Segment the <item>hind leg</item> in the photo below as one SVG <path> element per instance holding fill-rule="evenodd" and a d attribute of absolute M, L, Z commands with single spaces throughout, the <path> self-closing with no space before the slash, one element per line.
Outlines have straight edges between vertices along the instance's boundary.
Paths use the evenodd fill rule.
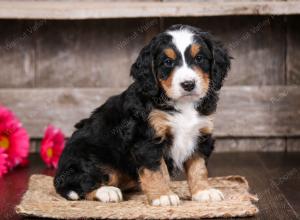
<path fill-rule="evenodd" d="M 123 174 L 117 170 L 109 168 L 110 167 L 103 167 L 101 172 L 105 172 L 108 180 L 104 183 L 98 188 L 86 194 L 85 199 L 90 200 L 97 200 L 103 202 L 119 202 L 123 201 L 122 189 L 123 190 L 127 190 L 132 189 L 137 187 L 137 182 L 125 174 Z"/>
<path fill-rule="evenodd" d="M 85 165 L 80 167 L 81 169 L 73 163 L 68 166 L 61 166 L 57 173 L 55 177 L 54 184 L 56 190 L 60 195 L 69 200 L 79 200 L 83 199 L 92 200 L 96 200 L 104 202 L 119 202 L 123 200 L 123 198 L 121 190 L 126 190 L 131 189 L 137 186 L 137 182 L 128 176 L 118 171 L 107 166 L 89 166 Z"/>

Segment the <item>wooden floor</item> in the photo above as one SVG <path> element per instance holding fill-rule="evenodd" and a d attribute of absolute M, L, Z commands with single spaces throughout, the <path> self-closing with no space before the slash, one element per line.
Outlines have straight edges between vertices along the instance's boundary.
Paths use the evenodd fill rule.
<path fill-rule="evenodd" d="M 246 219 L 277 220 L 288 220 L 299 219 L 300 207 L 300 153 L 215 153 L 209 162 L 209 170 L 211 176 L 218 176 L 234 174 L 242 175 L 246 176 L 248 180 L 253 193 L 257 193 L 260 199 L 258 205 L 260 211 L 259 215 L 254 218 L 248 218 Z M 27 168 L 20 168 L 10 173 L 0 180 L 0 220 L 10 220 L 23 219 L 14 213 L 14 207 L 19 202 L 22 195 L 26 189 L 28 181 L 30 175 L 36 173 L 41 173 L 49 175 L 53 175 L 54 171 L 46 169 L 37 155 L 30 156 L 30 166 Z"/>

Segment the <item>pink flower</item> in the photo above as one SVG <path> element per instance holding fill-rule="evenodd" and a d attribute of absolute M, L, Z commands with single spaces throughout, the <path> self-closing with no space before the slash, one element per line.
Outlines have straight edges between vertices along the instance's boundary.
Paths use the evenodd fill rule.
<path fill-rule="evenodd" d="M 65 143 L 64 136 L 64 135 L 60 129 L 56 129 L 53 125 L 49 125 L 46 130 L 44 136 L 43 141 L 42 139 L 40 154 L 43 160 L 46 164 L 48 167 L 52 167 L 57 168 L 59 159 L 64 148 Z"/>
<path fill-rule="evenodd" d="M 22 125 L 12 112 L 6 108 L 0 105 L 0 148 L 2 152 L 2 166 L 4 166 L 3 164 L 9 169 L 11 169 L 19 165 L 25 164 L 27 160 L 29 152 L 29 137 L 26 131 L 22 126 Z M 7 162 L 3 163 L 4 157 L 6 157 L 6 161 Z M 6 156 L 3 156 L 5 154 Z"/>
<path fill-rule="evenodd" d="M 4 149 L 0 148 L 0 177 L 1 177 L 8 172 L 7 163 L 7 155 L 8 154 L 4 153 Z"/>

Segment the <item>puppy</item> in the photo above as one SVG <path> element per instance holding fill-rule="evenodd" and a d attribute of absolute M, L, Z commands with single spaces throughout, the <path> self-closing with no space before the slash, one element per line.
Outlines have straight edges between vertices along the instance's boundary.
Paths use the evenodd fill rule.
<path fill-rule="evenodd" d="M 135 81 L 123 93 L 110 98 L 101 106 L 94 111 L 89 118 L 84 119 L 75 125 L 77 129 L 68 141 L 60 159 L 58 168 L 54 181 L 56 191 L 65 198 L 71 200 L 85 199 L 106 202 L 119 202 L 123 200 L 122 191 L 140 187 L 147 197 L 150 204 L 157 206 L 176 205 L 180 204 L 180 199 L 169 187 L 170 179 L 169 175 L 179 170 L 185 170 L 192 200 L 200 201 L 219 201 L 223 199 L 223 193 L 209 186 L 206 162 L 214 147 L 214 141 L 212 137 L 213 125 L 213 114 L 217 108 L 218 93 L 230 67 L 230 57 L 220 42 L 213 39 L 211 35 L 197 28 L 185 25 L 173 25 L 169 29 L 153 38 L 149 44 L 142 49 L 136 61 L 131 68 L 131 75 Z"/>

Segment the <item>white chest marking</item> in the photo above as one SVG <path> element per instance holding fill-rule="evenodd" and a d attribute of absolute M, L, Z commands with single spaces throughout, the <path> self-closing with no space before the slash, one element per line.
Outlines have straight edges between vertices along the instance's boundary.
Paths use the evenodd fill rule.
<path fill-rule="evenodd" d="M 198 112 L 194 109 L 194 104 L 189 102 L 190 103 L 181 103 L 177 105 L 177 109 L 179 109 L 181 113 L 177 113 L 169 116 L 169 121 L 171 129 L 173 136 L 173 143 L 170 154 L 174 162 L 174 165 L 180 169 L 183 169 L 183 164 L 192 154 L 196 148 L 199 135 L 200 135 L 200 129 L 206 127 L 212 127 L 212 118 L 209 116 L 200 116 Z"/>

